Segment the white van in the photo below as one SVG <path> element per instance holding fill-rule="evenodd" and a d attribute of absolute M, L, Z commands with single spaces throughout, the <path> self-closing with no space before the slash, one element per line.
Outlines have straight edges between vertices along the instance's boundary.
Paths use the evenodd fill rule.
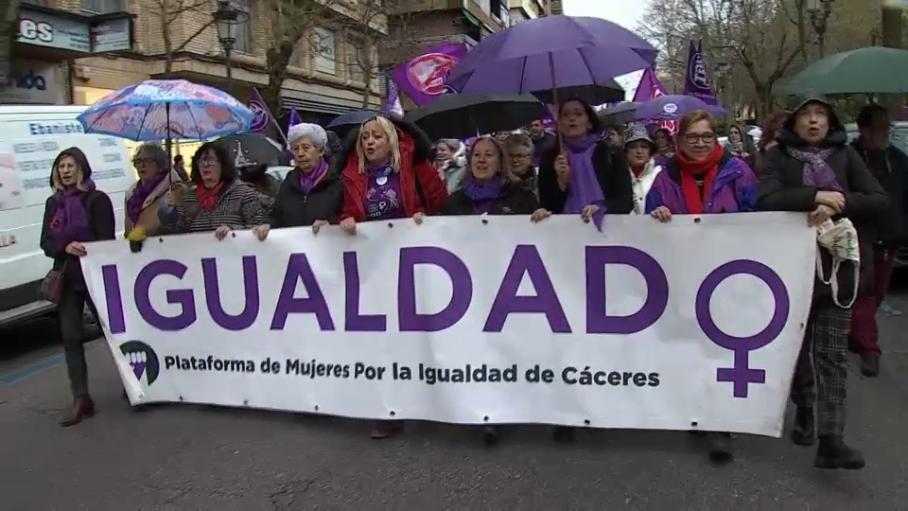
<path fill-rule="evenodd" d="M 92 168 L 92 178 L 98 188 L 110 196 L 115 210 L 118 237 L 122 235 L 123 225 L 124 192 L 137 180 L 124 140 L 112 136 L 85 134 L 76 117 L 87 107 L 81 106 L 18 106 L 0 105 L 0 327 L 53 310 L 53 304 L 37 300 L 37 287 L 53 263 L 39 247 L 45 202 L 51 192 L 49 181 L 52 163 L 61 150 L 75 146 L 84 152 Z"/>

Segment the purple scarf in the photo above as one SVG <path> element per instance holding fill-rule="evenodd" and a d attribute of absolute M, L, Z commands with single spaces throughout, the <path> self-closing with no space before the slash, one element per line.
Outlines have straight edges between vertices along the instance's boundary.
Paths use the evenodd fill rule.
<path fill-rule="evenodd" d="M 322 180 L 327 173 L 328 169 L 328 162 L 322 157 L 316 167 L 310 173 L 299 172 L 300 176 L 300 186 L 303 192 L 307 194 Z"/>
<path fill-rule="evenodd" d="M 136 224 L 141 213 L 145 202 L 148 197 L 161 183 L 168 176 L 169 172 L 162 171 L 149 182 L 139 181 L 136 186 L 133 193 L 126 202 L 127 215 L 133 225 Z"/>
<path fill-rule="evenodd" d="M 82 200 L 84 195 L 95 191 L 95 184 L 89 179 L 82 182 L 86 190 L 82 191 L 75 187 L 69 188 L 56 192 L 54 196 L 56 205 L 56 209 L 50 221 L 50 237 L 61 252 L 72 241 L 94 241 L 94 232 L 89 224 L 88 217 Z"/>
<path fill-rule="evenodd" d="M 787 151 L 791 156 L 804 163 L 803 172 L 803 183 L 809 186 L 813 186 L 822 191 L 836 191 L 841 192 L 842 188 L 837 179 L 833 170 L 827 162 L 826 159 L 834 152 L 835 148 L 810 148 L 806 150 L 802 150 L 791 147 L 787 147 Z"/>
<path fill-rule="evenodd" d="M 491 209 L 495 201 L 501 194 L 503 188 L 500 179 L 494 178 L 485 183 L 478 182 L 471 174 L 463 183 L 463 192 L 473 201 L 476 212 L 480 214 L 488 213 Z"/>
<path fill-rule="evenodd" d="M 578 141 L 564 139 L 564 145 L 567 150 L 568 162 L 571 170 L 569 183 L 567 189 L 567 197 L 562 214 L 579 214 L 585 206 L 593 204 L 600 206 L 600 212 L 604 213 L 605 205 L 604 195 L 597 177 L 592 158 L 600 138 L 597 134 L 590 134 Z"/>

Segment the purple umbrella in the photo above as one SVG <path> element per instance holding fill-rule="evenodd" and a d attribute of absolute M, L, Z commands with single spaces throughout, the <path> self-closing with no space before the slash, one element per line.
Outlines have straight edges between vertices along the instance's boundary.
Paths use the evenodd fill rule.
<path fill-rule="evenodd" d="M 637 121 L 647 120 L 654 121 L 670 121 L 679 119 L 688 113 L 695 110 L 705 110 L 714 115 L 721 116 L 727 113 L 723 107 L 716 105 L 709 105 L 696 97 L 684 95 L 665 95 L 643 103 L 636 109 L 632 120 Z"/>
<path fill-rule="evenodd" d="M 652 66 L 659 51 L 646 41 L 623 27 L 600 18 L 557 15 L 533 19 L 483 39 L 453 70 L 446 83 L 461 93 L 520 94 L 548 89 L 605 83 L 619 75 Z"/>

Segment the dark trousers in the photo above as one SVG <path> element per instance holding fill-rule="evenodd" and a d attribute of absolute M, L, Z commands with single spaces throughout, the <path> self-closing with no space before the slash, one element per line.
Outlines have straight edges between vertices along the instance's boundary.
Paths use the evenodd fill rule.
<path fill-rule="evenodd" d="M 817 432 L 819 436 L 842 436 L 844 432 L 846 413 L 847 356 L 848 336 L 851 320 L 851 311 L 840 308 L 833 304 L 819 303 L 812 307 L 797 364 L 791 390 L 792 401 L 800 408 L 811 410 L 816 406 L 817 416 Z"/>
<path fill-rule="evenodd" d="M 852 311 L 852 320 L 849 346 L 852 351 L 861 355 L 881 355 L 878 340 L 879 335 L 876 315 L 887 293 L 893 269 L 895 256 L 895 249 L 884 252 L 880 250 L 875 251 L 874 268 L 874 285 L 871 293 L 859 296 L 855 302 Z"/>
<path fill-rule="evenodd" d="M 84 308 L 86 303 L 96 318 L 98 317 L 95 307 L 85 291 L 76 290 L 69 286 L 65 286 L 57 310 L 71 390 L 74 399 L 89 397 L 86 359 L 82 342 L 84 338 L 83 317 Z"/>

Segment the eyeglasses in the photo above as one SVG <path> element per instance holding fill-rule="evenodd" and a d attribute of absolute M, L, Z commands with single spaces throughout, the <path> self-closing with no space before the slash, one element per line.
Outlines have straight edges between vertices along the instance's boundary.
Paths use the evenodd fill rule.
<path fill-rule="evenodd" d="M 527 153 L 511 153 L 510 156 L 512 158 L 518 158 L 522 159 L 531 157 L 531 154 Z"/>
<path fill-rule="evenodd" d="M 145 157 L 137 157 L 132 160 L 133 165 L 138 167 L 139 166 L 145 164 L 149 164 L 154 163 L 155 160 L 153 158 Z"/>
<path fill-rule="evenodd" d="M 685 134 L 684 139 L 687 143 L 692 145 L 698 142 L 698 140 L 705 144 L 710 144 L 716 142 L 716 137 L 715 133 L 702 133 L 698 134 L 695 133 L 691 134 Z"/>
<path fill-rule="evenodd" d="M 217 157 L 207 157 L 207 156 L 200 159 L 200 165 L 207 166 L 211 166 L 216 164 L 220 164 L 220 162 Z"/>

